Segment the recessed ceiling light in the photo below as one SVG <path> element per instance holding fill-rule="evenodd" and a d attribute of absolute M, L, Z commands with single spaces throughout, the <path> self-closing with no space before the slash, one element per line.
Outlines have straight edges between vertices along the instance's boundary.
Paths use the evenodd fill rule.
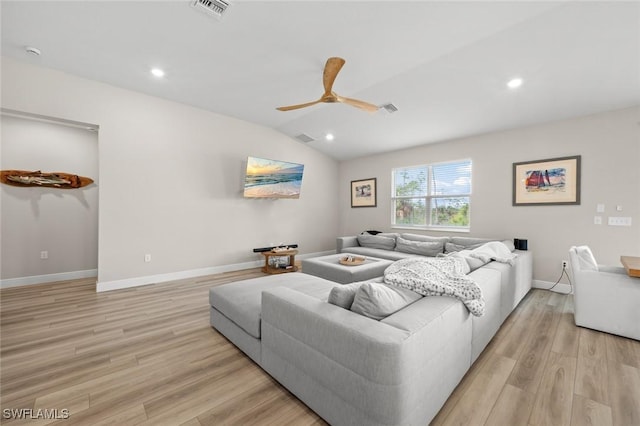
<path fill-rule="evenodd" d="M 160 78 L 165 76 L 165 73 L 162 69 L 158 68 L 152 68 L 150 72 L 155 76 Z"/>
<path fill-rule="evenodd" d="M 512 78 L 507 84 L 508 87 L 512 89 L 514 89 L 520 87 L 523 83 L 523 79 L 521 78 Z"/>
<path fill-rule="evenodd" d="M 334 135 L 331 133 L 327 133 L 325 137 L 326 140 L 329 141 L 333 141 L 334 139 Z"/>

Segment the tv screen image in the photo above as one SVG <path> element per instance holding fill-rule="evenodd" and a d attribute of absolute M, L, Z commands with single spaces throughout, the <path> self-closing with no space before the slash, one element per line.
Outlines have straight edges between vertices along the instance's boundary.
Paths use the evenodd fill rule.
<path fill-rule="evenodd" d="M 253 198 L 299 198 L 303 175 L 304 165 L 299 164 L 249 156 L 247 162 L 244 189 L 244 197 Z"/>

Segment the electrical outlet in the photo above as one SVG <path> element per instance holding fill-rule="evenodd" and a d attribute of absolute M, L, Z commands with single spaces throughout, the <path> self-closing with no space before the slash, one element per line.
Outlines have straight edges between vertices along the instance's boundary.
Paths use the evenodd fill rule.
<path fill-rule="evenodd" d="M 48 259 L 48 251 L 41 251 L 40 254 L 40 259 Z"/>
<path fill-rule="evenodd" d="M 144 259 L 144 261 L 148 263 L 149 262 L 151 262 L 151 254 L 145 254 Z"/>
<path fill-rule="evenodd" d="M 565 269 L 568 267 L 568 261 L 564 260 L 562 260 L 562 268 Z"/>

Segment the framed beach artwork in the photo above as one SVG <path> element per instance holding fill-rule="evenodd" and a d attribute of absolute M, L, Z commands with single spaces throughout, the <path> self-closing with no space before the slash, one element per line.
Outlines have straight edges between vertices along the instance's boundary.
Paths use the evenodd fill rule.
<path fill-rule="evenodd" d="M 513 195 L 512 204 L 516 206 L 549 205 L 580 205 L 581 156 L 564 157 L 516 163 L 513 163 Z"/>
<path fill-rule="evenodd" d="M 357 180 L 351 181 L 351 207 L 376 207 L 377 199 L 376 201 L 377 190 L 376 185 L 377 181 L 376 178 L 368 178 L 370 179 Z"/>
<path fill-rule="evenodd" d="M 244 185 L 244 198 L 287 198 L 296 199 L 300 197 L 304 168 L 303 164 L 294 163 L 249 156 L 247 161 Z"/>

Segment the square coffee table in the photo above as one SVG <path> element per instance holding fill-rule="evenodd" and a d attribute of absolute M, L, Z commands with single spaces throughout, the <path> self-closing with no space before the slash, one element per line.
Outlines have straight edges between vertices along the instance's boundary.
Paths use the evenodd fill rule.
<path fill-rule="evenodd" d="M 390 260 L 347 253 L 336 254 L 302 260 L 302 272 L 308 274 L 320 277 L 332 281 L 343 284 L 366 280 L 382 276 L 385 269 L 394 262 Z M 365 261 L 357 265 L 343 265 L 338 261 L 346 256 L 365 257 Z"/>

